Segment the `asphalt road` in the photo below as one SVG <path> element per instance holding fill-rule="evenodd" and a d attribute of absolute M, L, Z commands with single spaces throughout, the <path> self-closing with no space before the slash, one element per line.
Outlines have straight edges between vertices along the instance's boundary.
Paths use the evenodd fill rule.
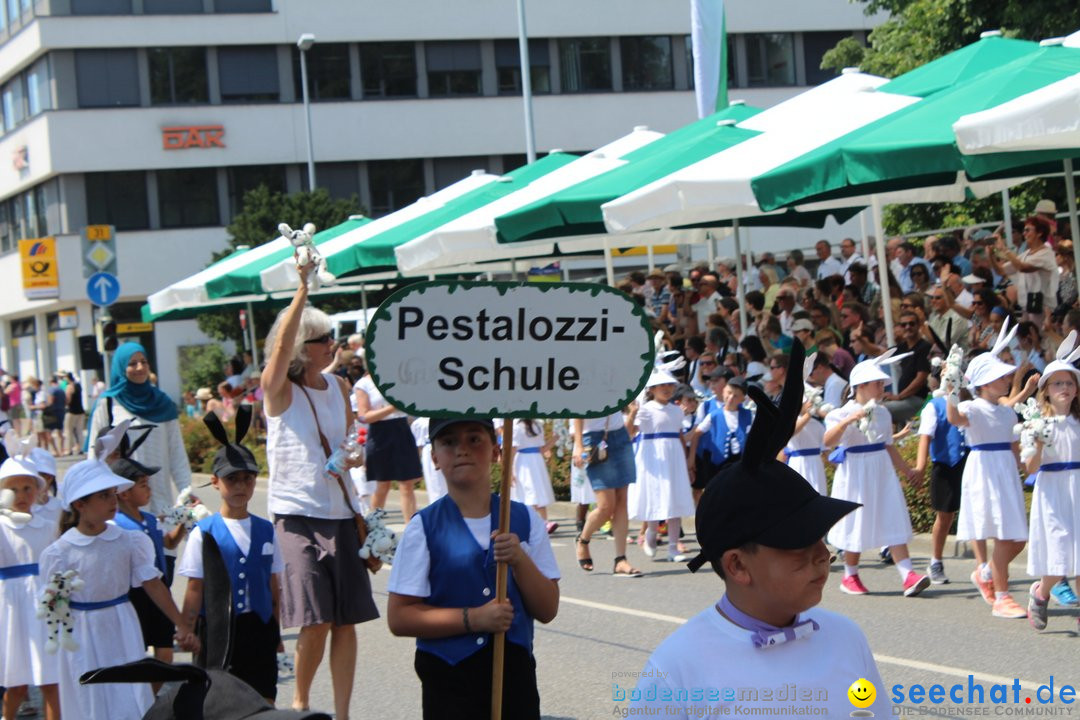
<path fill-rule="evenodd" d="M 989 692 L 991 684 L 1021 682 L 1019 705 L 907 706 L 894 710 L 896 717 L 963 717 L 971 713 L 999 716 L 1032 714 L 1080 715 L 1078 705 L 1039 705 L 1034 692 L 1053 678 L 1056 691 L 1065 684 L 1080 686 L 1080 638 L 1075 611 L 1051 607 L 1049 629 L 1036 634 L 1025 620 L 996 620 L 967 578 L 974 564 L 971 559 L 953 558 L 954 543 L 948 543 L 945 569 L 954 583 L 933 587 L 918 598 L 902 598 L 896 569 L 865 561 L 861 575 L 872 594 L 853 598 L 838 591 L 842 570 L 836 563 L 821 606 L 850 616 L 866 633 L 886 685 L 966 685 L 969 674 Z M 640 670 L 652 650 L 683 621 L 716 602 L 722 592 L 722 582 L 710 572 L 690 574 L 684 566 L 649 560 L 634 545 L 629 558 L 647 574 L 639 579 L 614 578 L 610 572 L 613 543 L 597 538 L 591 546 L 597 569 L 591 573 L 581 571 L 574 560 L 572 506 L 563 502 L 550 509 L 552 518 L 563 523 L 551 539 L 562 574 L 560 611 L 553 623 L 536 626 L 535 651 L 543 717 L 553 720 L 613 717 L 612 682 L 618 682 L 618 674 Z M 412 668 L 413 640 L 393 637 L 382 619 L 358 626 L 360 651 L 351 718 L 417 718 L 420 712 L 420 686 Z M 324 664 L 317 676 L 312 701 L 314 708 L 332 709 L 329 671 Z M 1013 567 L 1012 592 L 1025 605 L 1028 585 L 1022 554 Z M 372 584 L 379 609 L 385 614 L 389 569 L 373 577 Z M 920 536 L 912 545 L 917 570 L 927 563 L 928 537 Z M 288 707 L 294 690 L 291 677 L 279 682 L 279 706 Z M 265 485 L 262 479 L 251 509 L 265 514 Z M 211 487 L 197 492 L 211 508 L 218 504 Z M 392 496 L 390 523 L 402 523 Z M 296 631 L 286 631 L 286 647 L 292 651 Z M 172 590 L 179 600 L 184 583 L 180 578 Z"/>

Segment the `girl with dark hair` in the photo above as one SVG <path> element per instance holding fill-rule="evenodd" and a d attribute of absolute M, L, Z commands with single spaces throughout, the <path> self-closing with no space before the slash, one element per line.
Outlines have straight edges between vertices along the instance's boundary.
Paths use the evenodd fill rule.
<path fill-rule="evenodd" d="M 760 339 L 755 336 L 746 336 L 738 343 L 741 353 L 746 362 L 746 376 L 749 381 L 756 381 L 768 373 L 769 369 L 765 363 L 767 355 Z"/>
<path fill-rule="evenodd" d="M 545 463 L 555 441 L 546 439 L 543 424 L 533 419 L 515 419 L 513 423 L 512 454 L 513 482 L 511 488 L 511 496 L 512 500 L 534 507 L 542 519 L 547 520 L 546 507 L 554 503 L 555 499 L 549 474 Z M 546 528 L 549 535 L 558 527 L 555 522 L 547 522 Z"/>

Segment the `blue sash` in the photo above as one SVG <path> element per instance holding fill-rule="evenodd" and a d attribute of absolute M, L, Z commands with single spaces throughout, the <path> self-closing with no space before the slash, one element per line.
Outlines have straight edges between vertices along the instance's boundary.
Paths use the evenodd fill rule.
<path fill-rule="evenodd" d="M 39 566 L 36 562 L 31 564 L 17 565 L 0 568 L 0 580 L 14 579 L 22 577 L 37 576 L 39 573 Z"/>
<path fill-rule="evenodd" d="M 845 461 L 847 453 L 871 453 L 885 450 L 886 446 L 885 443 L 870 444 L 847 447 L 842 445 L 833 450 L 828 457 L 829 461 L 835 464 L 841 464 Z"/>
<path fill-rule="evenodd" d="M 1008 442 L 1000 442 L 998 443 L 988 443 L 971 446 L 972 451 L 1012 451 L 1012 444 Z"/>
<path fill-rule="evenodd" d="M 821 455 L 822 451 L 822 448 L 805 448 L 807 449 L 791 450 L 785 449 L 785 456 L 789 459 L 799 457 L 808 457 Z"/>
<path fill-rule="evenodd" d="M 522 454 L 533 454 L 542 452 L 542 447 L 538 446 L 533 446 L 535 447 L 530 447 L 515 449 L 515 452 Z"/>
<path fill-rule="evenodd" d="M 110 600 L 91 602 L 70 601 L 70 608 L 75 610 L 90 611 L 108 608 L 120 605 L 129 602 L 128 594 L 125 594 Z"/>
<path fill-rule="evenodd" d="M 659 433 L 648 433 L 639 435 L 634 439 L 638 440 L 667 439 L 677 439 L 680 437 L 680 433 L 676 432 L 663 432 Z"/>
<path fill-rule="evenodd" d="M 1060 462 L 1056 463 L 1049 463 L 1041 465 L 1036 473 L 1031 474 L 1026 477 L 1024 482 L 1027 487 L 1034 486 L 1040 473 L 1044 472 L 1057 472 L 1080 469 L 1080 462 Z"/>

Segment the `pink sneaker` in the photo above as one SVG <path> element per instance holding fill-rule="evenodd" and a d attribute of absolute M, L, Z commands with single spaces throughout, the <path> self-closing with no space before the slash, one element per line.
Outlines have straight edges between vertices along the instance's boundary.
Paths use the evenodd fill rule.
<path fill-rule="evenodd" d="M 1007 619 L 1018 619 L 1027 617 L 1027 611 L 1016 602 L 1011 595 L 1007 594 L 1000 599 L 996 599 L 993 605 L 992 616 Z"/>
<path fill-rule="evenodd" d="M 903 595 L 906 597 L 912 597 L 919 594 L 928 587 L 931 583 L 930 579 L 926 576 L 917 574 L 910 570 L 903 584 Z"/>
<path fill-rule="evenodd" d="M 852 595 L 864 595 L 869 594 L 869 590 L 864 586 L 857 574 L 852 576 L 845 576 L 842 581 L 840 589 L 844 593 Z"/>
<path fill-rule="evenodd" d="M 983 580 L 977 567 L 970 576 L 971 582 L 978 587 L 983 598 L 986 603 L 991 605 L 995 605 L 995 593 L 992 580 Z"/>

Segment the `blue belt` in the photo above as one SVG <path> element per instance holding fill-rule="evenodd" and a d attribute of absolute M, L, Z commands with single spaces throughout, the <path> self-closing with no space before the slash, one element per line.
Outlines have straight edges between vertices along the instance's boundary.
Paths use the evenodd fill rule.
<path fill-rule="evenodd" d="M 970 446 L 972 451 L 1012 451 L 1012 444 L 1008 442 L 1000 442 L 998 443 L 988 443 Z"/>
<path fill-rule="evenodd" d="M 522 454 L 534 454 L 542 452 L 542 447 L 534 446 L 535 447 L 530 447 L 515 449 L 515 452 Z"/>
<path fill-rule="evenodd" d="M 680 433 L 674 432 L 663 432 L 661 433 L 649 433 L 636 435 L 633 441 L 635 444 L 643 440 L 664 439 L 680 439 Z"/>
<path fill-rule="evenodd" d="M 129 602 L 129 596 L 125 594 L 110 600 L 91 602 L 87 602 L 71 601 L 69 605 L 71 609 L 84 611 L 92 611 L 117 606 Z"/>
<path fill-rule="evenodd" d="M 822 448 L 806 448 L 808 449 L 789 450 L 785 449 L 785 454 L 788 459 L 798 457 L 804 457 L 819 456 L 822 452 Z"/>
<path fill-rule="evenodd" d="M 829 461 L 835 464 L 841 464 L 845 461 L 847 453 L 855 453 L 855 454 L 876 452 L 885 450 L 886 446 L 885 443 L 870 444 L 847 447 L 842 445 L 833 450 L 828 457 Z"/>
<path fill-rule="evenodd" d="M 1041 465 L 1036 473 L 1028 475 L 1025 479 L 1024 484 L 1029 487 L 1035 485 L 1038 475 L 1044 472 L 1056 472 L 1080 469 L 1080 462 L 1061 462 L 1057 463 L 1049 463 Z"/>
<path fill-rule="evenodd" d="M 39 573 L 39 565 L 35 563 L 31 564 L 17 565 L 0 568 L 0 580 L 14 579 L 22 577 L 37 576 Z"/>

